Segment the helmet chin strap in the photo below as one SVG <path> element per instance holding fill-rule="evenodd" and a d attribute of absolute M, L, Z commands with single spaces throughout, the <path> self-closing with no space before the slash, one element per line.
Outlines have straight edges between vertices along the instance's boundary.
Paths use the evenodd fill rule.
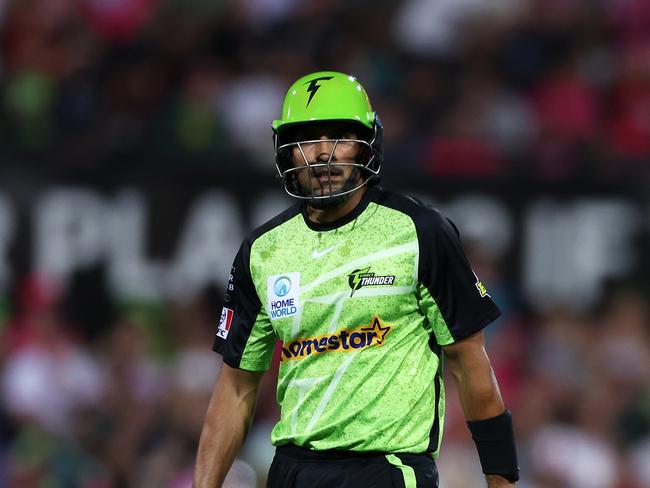
<path fill-rule="evenodd" d="M 356 192 L 344 193 L 352 189 L 357 185 L 360 172 L 358 168 L 354 167 L 351 172 L 350 175 L 342 187 L 339 192 L 346 194 L 333 195 L 328 198 L 315 198 L 307 199 L 307 204 L 313 208 L 319 210 L 334 209 L 339 207 L 346 203 Z M 359 190 L 364 187 L 362 185 Z"/>
<path fill-rule="evenodd" d="M 343 205 L 352 194 L 333 196 L 328 198 L 314 199 L 307 200 L 307 204 L 311 207 L 315 209 L 321 210 L 332 209 L 337 208 Z"/>

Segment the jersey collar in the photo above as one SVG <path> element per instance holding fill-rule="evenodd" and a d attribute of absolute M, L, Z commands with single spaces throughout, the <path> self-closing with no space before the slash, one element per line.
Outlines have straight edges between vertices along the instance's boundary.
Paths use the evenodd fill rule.
<path fill-rule="evenodd" d="M 378 186 L 370 186 L 367 190 L 359 203 L 352 211 L 340 218 L 334 221 L 325 223 L 315 223 L 309 219 L 308 215 L 306 202 L 303 202 L 301 210 L 305 224 L 311 229 L 315 231 L 327 231 L 339 228 L 351 222 L 364 212 L 370 202 L 374 200 L 381 190 Z"/>

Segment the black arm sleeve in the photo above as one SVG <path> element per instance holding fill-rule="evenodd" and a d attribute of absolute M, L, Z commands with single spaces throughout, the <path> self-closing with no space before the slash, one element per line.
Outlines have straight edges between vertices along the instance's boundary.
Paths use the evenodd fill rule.
<path fill-rule="evenodd" d="M 275 336 L 269 320 L 258 296 L 250 271 L 250 245 L 246 240 L 240 248 L 235 258 L 231 271 L 220 317 L 219 323 L 213 345 L 213 350 L 221 354 L 225 363 L 232 367 L 253 371 L 264 371 L 269 367 L 275 341 Z"/>
<path fill-rule="evenodd" d="M 500 312 L 482 284 L 472 270 L 462 248 L 459 232 L 452 222 L 434 209 L 426 209 L 426 212 L 420 212 L 416 222 L 420 247 L 419 275 L 421 304 L 431 323 L 438 343 L 443 346 L 474 334 L 500 316 Z"/>

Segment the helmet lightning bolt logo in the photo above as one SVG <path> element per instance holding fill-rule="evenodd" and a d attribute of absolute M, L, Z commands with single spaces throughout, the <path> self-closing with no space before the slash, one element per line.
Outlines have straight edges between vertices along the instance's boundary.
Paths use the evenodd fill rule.
<path fill-rule="evenodd" d="M 306 107 L 308 107 L 314 96 L 321 86 L 317 83 L 320 81 L 329 80 L 333 78 L 331 75 L 326 77 L 321 77 L 313 79 L 305 84 L 309 83 L 307 90 L 310 94 L 309 98 L 307 102 Z"/>

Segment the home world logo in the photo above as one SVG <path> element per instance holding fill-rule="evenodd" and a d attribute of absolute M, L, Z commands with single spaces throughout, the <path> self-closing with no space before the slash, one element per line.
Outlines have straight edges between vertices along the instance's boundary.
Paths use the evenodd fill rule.
<path fill-rule="evenodd" d="M 300 272 L 291 272 L 280 275 L 269 276 L 267 280 L 267 299 L 268 297 L 267 309 L 271 320 L 276 320 L 296 315 L 298 310 L 298 301 L 300 294 Z"/>

